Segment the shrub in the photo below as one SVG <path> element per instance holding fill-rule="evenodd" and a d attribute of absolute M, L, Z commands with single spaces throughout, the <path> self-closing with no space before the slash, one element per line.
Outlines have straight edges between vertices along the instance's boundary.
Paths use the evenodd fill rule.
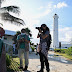
<path fill-rule="evenodd" d="M 55 52 L 60 52 L 60 49 L 54 49 Z"/>
<path fill-rule="evenodd" d="M 31 46 L 32 52 L 34 52 L 35 48 Z"/>
<path fill-rule="evenodd" d="M 67 49 L 66 54 L 72 56 L 72 47 L 71 47 Z"/>
<path fill-rule="evenodd" d="M 61 53 L 66 53 L 67 49 L 61 49 Z"/>
<path fill-rule="evenodd" d="M 10 57 L 7 53 L 6 56 L 6 66 L 9 66 L 11 63 L 11 55 Z"/>
<path fill-rule="evenodd" d="M 67 49 L 54 49 L 55 53 L 56 52 L 66 53 L 67 51 Z"/>

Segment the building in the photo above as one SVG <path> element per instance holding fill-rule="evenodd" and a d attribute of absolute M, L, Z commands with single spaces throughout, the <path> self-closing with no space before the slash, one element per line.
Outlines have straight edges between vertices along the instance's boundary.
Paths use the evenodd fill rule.
<path fill-rule="evenodd" d="M 53 19 L 53 48 L 58 48 L 59 47 L 58 34 L 58 18 L 59 18 L 57 14 L 54 14 Z"/>
<path fill-rule="evenodd" d="M 13 40 L 12 40 L 14 35 L 17 33 L 15 31 L 5 30 L 5 32 L 4 43 L 9 44 L 7 45 L 12 45 L 13 44 Z"/>
<path fill-rule="evenodd" d="M 62 44 L 60 45 L 58 38 L 58 18 L 59 18 L 57 14 L 54 14 L 53 19 L 53 43 L 52 47 L 55 48 L 59 48 L 61 45 L 61 48 L 68 48 L 72 46 L 72 44 Z"/>
<path fill-rule="evenodd" d="M 5 33 L 4 40 L 3 40 L 5 44 L 5 48 L 7 52 L 9 49 L 12 49 L 13 43 L 15 41 L 12 40 L 14 35 L 17 33 L 15 31 L 5 30 Z"/>

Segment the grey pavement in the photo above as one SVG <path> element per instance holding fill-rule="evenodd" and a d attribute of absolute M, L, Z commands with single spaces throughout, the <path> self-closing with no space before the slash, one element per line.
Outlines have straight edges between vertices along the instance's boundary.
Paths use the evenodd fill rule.
<path fill-rule="evenodd" d="M 58 59 L 56 57 L 54 57 L 54 55 L 55 53 L 51 51 L 49 51 L 48 59 L 49 59 L 49 64 L 50 64 L 50 72 L 72 72 L 72 61 L 69 61 L 68 60 L 60 56 L 60 57 L 58 56 Z M 29 54 L 29 67 L 28 67 L 28 71 L 25 71 L 25 72 L 37 72 L 38 70 L 40 70 L 40 60 L 39 60 L 39 55 L 36 55 L 35 52 L 32 52 L 31 54 Z M 46 69 L 44 69 L 44 72 L 46 72 Z M 64 59 L 61 61 L 61 59 Z M 62 58 L 60 59 L 60 58 Z M 22 72 L 22 71 L 21 71 Z"/>

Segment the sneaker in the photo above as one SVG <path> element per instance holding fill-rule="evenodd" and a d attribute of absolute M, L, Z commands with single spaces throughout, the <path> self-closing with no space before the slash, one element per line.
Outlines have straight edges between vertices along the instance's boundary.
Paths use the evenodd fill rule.
<path fill-rule="evenodd" d="M 24 66 L 26 67 L 22 70 L 25 71 L 26 71 L 28 67 L 29 66 Z"/>
<path fill-rule="evenodd" d="M 23 69 L 23 67 L 18 67 L 19 69 Z"/>
<path fill-rule="evenodd" d="M 50 72 L 50 69 L 48 69 L 47 72 Z"/>

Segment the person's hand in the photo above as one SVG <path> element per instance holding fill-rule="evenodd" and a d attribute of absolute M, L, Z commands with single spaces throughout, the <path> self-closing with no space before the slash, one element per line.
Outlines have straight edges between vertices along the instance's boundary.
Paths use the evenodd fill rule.
<path fill-rule="evenodd" d="M 39 32 L 42 33 L 42 31 L 39 27 Z"/>

